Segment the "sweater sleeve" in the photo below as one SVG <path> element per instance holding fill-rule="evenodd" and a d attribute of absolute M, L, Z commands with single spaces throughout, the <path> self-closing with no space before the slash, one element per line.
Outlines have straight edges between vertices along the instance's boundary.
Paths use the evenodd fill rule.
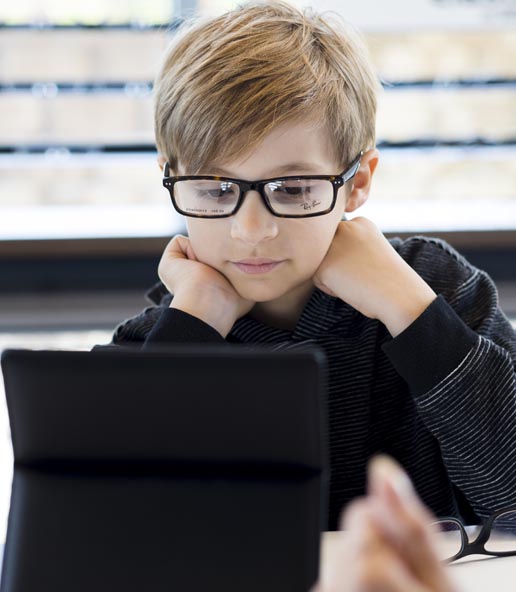
<path fill-rule="evenodd" d="M 439 443 L 445 465 L 451 480 L 463 493 L 478 516 L 484 517 L 496 509 L 516 503 L 516 332 L 499 306 L 496 286 L 487 273 L 465 264 L 464 259 L 457 259 L 455 277 L 462 276 L 463 281 L 445 297 L 442 293 L 408 328 L 395 338 L 383 344 L 382 348 L 399 374 L 406 380 L 422 420 Z"/>
<path fill-rule="evenodd" d="M 146 308 L 139 314 L 120 323 L 115 329 L 111 342 L 107 344 L 94 346 L 92 350 L 130 348 L 144 350 L 154 344 L 201 343 L 225 343 L 225 339 L 212 327 L 196 317 L 178 309 L 169 308 L 171 300 L 170 296 L 164 298 L 159 306 L 151 306 Z"/>
<path fill-rule="evenodd" d="M 220 343 L 225 341 L 221 334 L 208 324 L 194 316 L 178 309 L 170 308 L 166 308 L 161 314 L 158 320 L 148 335 L 142 347 L 142 349 L 157 343 Z"/>

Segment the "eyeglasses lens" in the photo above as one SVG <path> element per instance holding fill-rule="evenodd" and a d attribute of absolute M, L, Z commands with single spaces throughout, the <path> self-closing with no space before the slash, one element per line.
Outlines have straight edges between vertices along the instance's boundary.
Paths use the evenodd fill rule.
<path fill-rule="evenodd" d="M 176 182 L 174 189 L 174 196 L 179 209 L 188 214 L 199 216 L 218 216 L 227 214 L 232 212 L 238 202 L 239 190 L 238 185 L 234 183 L 209 180 L 184 180 Z"/>
<path fill-rule="evenodd" d="M 294 217 L 323 212 L 330 208 L 333 200 L 333 187 L 330 181 L 318 179 L 294 179 L 269 183 L 265 187 L 265 191 L 274 212 L 280 214 Z"/>
<path fill-rule="evenodd" d="M 516 511 L 509 511 L 498 516 L 493 523 L 490 536 L 488 540 L 485 544 L 485 549 L 490 552 L 507 552 L 516 551 Z"/>
<path fill-rule="evenodd" d="M 442 520 L 444 521 L 434 522 L 434 528 L 437 533 L 437 548 L 439 552 L 439 556 L 441 560 L 451 559 L 461 551 L 463 544 L 461 531 L 458 524 L 454 521 Z"/>

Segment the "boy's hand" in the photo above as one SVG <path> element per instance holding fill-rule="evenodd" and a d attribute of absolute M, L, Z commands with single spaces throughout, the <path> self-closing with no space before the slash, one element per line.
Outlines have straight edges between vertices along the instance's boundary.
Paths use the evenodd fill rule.
<path fill-rule="evenodd" d="M 334 238 L 326 255 L 313 278 L 315 286 L 323 291 L 344 301 L 366 316 L 380 320 L 394 337 L 410 325 L 429 305 L 437 296 L 430 286 L 402 259 L 373 222 L 362 216 L 339 223 Z"/>
<path fill-rule="evenodd" d="M 212 326 L 224 337 L 228 334 L 236 320 L 251 310 L 255 303 L 249 300 L 245 300 L 236 292 L 231 284 L 220 272 L 208 265 L 198 261 L 191 245 L 189 238 L 181 235 L 176 235 L 165 248 L 158 267 L 158 275 L 169 291 L 174 294 L 170 307 L 184 311 L 202 320 Z"/>

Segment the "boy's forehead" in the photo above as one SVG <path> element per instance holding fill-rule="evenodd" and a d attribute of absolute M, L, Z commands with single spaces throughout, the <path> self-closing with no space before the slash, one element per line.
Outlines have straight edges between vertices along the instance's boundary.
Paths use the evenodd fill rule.
<path fill-rule="evenodd" d="M 245 150 L 245 146 L 241 148 L 244 154 L 223 160 L 210 162 L 203 166 L 203 173 L 246 178 L 250 180 L 254 178 L 265 178 L 288 174 L 336 174 L 338 163 L 324 127 L 307 123 L 305 124 L 286 124 L 279 126 L 266 135 L 260 143 L 249 150 Z M 187 163 L 180 163 L 180 167 L 184 172 L 188 168 Z"/>
<path fill-rule="evenodd" d="M 324 168 L 324 164 L 313 162 L 306 162 L 299 161 L 295 162 L 287 162 L 266 170 L 262 173 L 269 177 L 277 176 L 294 173 L 305 174 L 317 173 L 322 168 Z M 239 166 L 231 166 L 231 164 L 224 166 L 214 163 L 207 168 L 214 171 L 214 174 L 218 174 L 226 176 L 235 176 Z"/>

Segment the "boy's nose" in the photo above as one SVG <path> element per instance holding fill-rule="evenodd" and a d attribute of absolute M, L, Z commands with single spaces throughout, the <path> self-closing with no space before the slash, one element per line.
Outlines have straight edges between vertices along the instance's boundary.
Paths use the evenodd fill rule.
<path fill-rule="evenodd" d="M 256 245 L 263 241 L 269 240 L 277 236 L 278 232 L 277 218 L 270 213 L 263 202 L 260 194 L 256 191 L 248 191 L 245 195 L 242 205 L 236 214 L 232 216 L 231 237 L 242 241 L 251 245 Z"/>

